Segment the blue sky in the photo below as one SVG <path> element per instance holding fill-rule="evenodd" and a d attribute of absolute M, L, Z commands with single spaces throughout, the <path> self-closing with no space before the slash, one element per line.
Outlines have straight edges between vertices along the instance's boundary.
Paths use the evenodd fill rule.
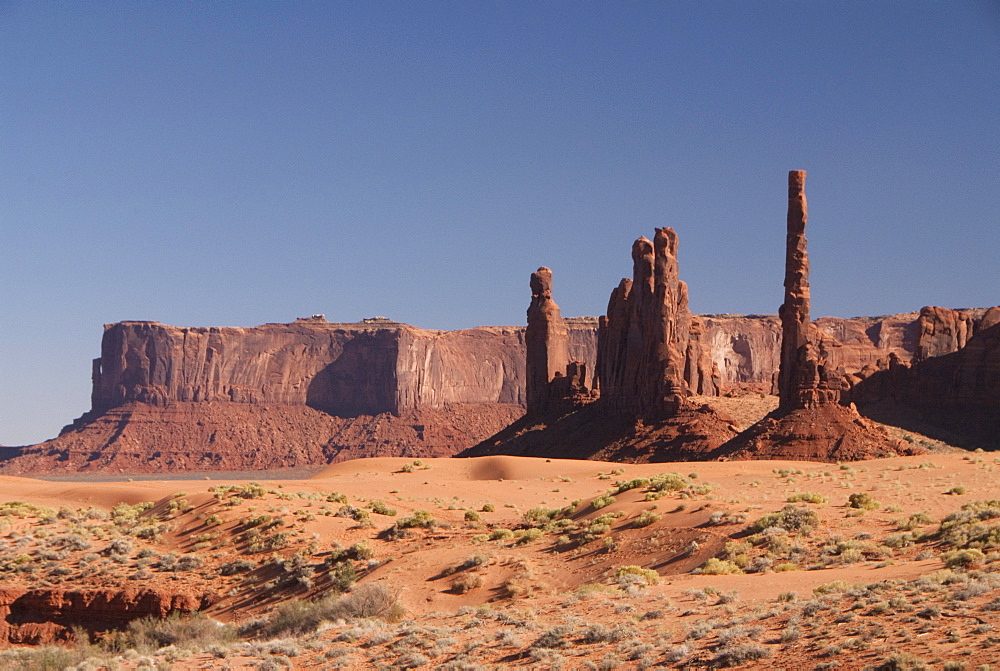
<path fill-rule="evenodd" d="M 429 329 L 524 323 L 529 273 L 541 264 L 554 268 L 556 298 L 566 315 L 603 314 L 610 291 L 630 270 L 630 241 L 669 225 L 680 235 L 680 264 L 694 311 L 774 313 L 781 301 L 786 172 L 807 169 L 814 317 L 887 314 L 936 305 L 962 307 L 1000 304 L 996 266 L 1000 239 L 1000 2 L 957 2 L 0 2 L 0 328 L 0 444 L 40 442 L 89 408 L 90 360 L 98 355 L 103 323 L 145 318 L 183 326 L 254 325 L 322 312 L 335 322 L 382 315 Z"/>

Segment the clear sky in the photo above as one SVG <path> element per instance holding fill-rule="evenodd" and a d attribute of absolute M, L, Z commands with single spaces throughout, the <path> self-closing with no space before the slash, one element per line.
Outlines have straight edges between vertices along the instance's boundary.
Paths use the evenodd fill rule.
<path fill-rule="evenodd" d="M 553 268 L 556 299 L 566 315 L 603 314 L 611 290 L 630 270 L 629 244 L 659 226 L 673 226 L 680 236 L 680 263 L 695 312 L 775 313 L 781 301 L 787 170 L 806 169 L 814 317 L 903 313 L 929 304 L 962 307 L 1000 304 L 1000 4 L 997 0 L 785 2 L 464 2 L 73 2 L 0 0 L 0 382 L 0 444 L 15 445 L 45 440 L 89 407 L 90 360 L 99 355 L 103 324 L 132 318 L 184 326 L 251 325 L 322 313 L 335 322 L 382 315 L 429 329 L 524 323 L 530 272 L 542 264 Z"/>

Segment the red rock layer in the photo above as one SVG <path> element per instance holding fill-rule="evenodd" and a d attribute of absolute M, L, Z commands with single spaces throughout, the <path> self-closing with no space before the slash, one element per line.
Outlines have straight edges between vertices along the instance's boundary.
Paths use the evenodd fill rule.
<path fill-rule="evenodd" d="M 0 590 L 0 641 L 20 645 L 37 645 L 69 640 L 75 627 L 79 627 L 91 633 L 105 632 L 115 629 L 123 629 L 132 620 L 149 616 L 163 618 L 175 612 L 190 613 L 210 606 L 210 597 L 185 594 L 172 594 L 146 589 L 127 589 L 123 590 L 99 589 L 66 590 L 54 589 L 31 590 L 8 588 Z"/>
<path fill-rule="evenodd" d="M 926 354 L 908 363 L 893 355 L 849 378 L 853 385 L 847 396 L 862 412 L 877 419 L 967 447 L 1000 448 L 1000 306 L 983 311 L 975 311 L 978 315 L 938 308 L 924 308 L 920 320 L 922 340 L 927 343 L 918 350 Z"/>
<path fill-rule="evenodd" d="M 220 402 L 176 403 L 159 406 L 133 402 L 80 420 L 57 438 L 26 448 L 0 448 L 0 473 L 11 475 L 76 473 L 168 473 L 182 471 L 250 471 L 315 466 L 355 458 L 384 456 L 427 457 L 449 456 L 499 431 L 524 414 L 520 406 L 509 404 L 454 404 L 441 409 L 429 408 L 395 415 L 391 413 L 340 418 L 305 406 L 240 404 Z"/>

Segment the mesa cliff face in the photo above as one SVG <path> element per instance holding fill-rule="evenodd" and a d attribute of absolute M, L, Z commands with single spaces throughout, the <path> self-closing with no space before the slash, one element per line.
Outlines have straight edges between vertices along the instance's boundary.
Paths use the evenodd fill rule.
<path fill-rule="evenodd" d="M 523 329 L 490 327 L 450 332 L 424 330 L 401 324 L 333 324 L 313 319 L 287 324 L 270 324 L 253 328 L 179 328 L 152 322 L 124 322 L 107 326 L 102 343 L 102 357 L 94 362 L 92 409 L 100 412 L 132 401 L 160 406 L 173 402 L 228 402 L 261 405 L 304 405 L 338 416 L 403 412 L 424 407 L 440 408 L 450 403 L 486 403 L 523 404 L 524 359 L 515 355 L 523 348 Z"/>

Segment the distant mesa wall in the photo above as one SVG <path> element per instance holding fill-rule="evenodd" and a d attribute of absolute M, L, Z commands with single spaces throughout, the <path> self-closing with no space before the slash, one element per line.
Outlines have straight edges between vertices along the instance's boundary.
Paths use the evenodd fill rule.
<path fill-rule="evenodd" d="M 99 359 L 94 362 L 92 410 L 99 413 L 132 401 L 161 406 L 171 402 L 231 402 L 257 404 L 306 405 L 341 417 L 424 408 L 442 408 L 451 403 L 479 403 L 526 404 L 525 329 L 521 327 L 484 327 L 455 331 L 430 331 L 402 324 L 336 324 L 313 320 L 301 320 L 288 324 L 268 324 L 252 328 L 222 327 L 184 328 L 152 322 L 122 322 L 106 326 Z M 889 353 L 905 364 L 957 351 L 968 341 L 987 311 L 983 309 L 955 310 L 933 307 L 917 312 L 881 317 L 845 319 L 824 317 L 813 322 L 820 349 L 831 366 L 861 379 L 882 367 Z M 780 360 L 781 325 L 776 315 L 699 315 L 701 347 L 717 371 L 721 392 L 748 390 L 772 393 Z M 585 362 L 588 371 L 594 371 L 597 357 L 596 318 L 566 318 L 569 359 Z"/>
<path fill-rule="evenodd" d="M 250 328 L 222 327 L 186 328 L 169 326 L 155 322 L 123 322 L 105 326 L 101 357 L 94 361 L 92 411 L 101 412 L 133 401 L 162 407 L 171 402 L 229 402 L 262 405 L 304 405 L 338 416 L 375 415 L 386 412 L 397 414 L 421 408 L 438 409 L 456 403 L 525 404 L 524 328 L 512 327 L 484 327 L 455 331 L 432 331 L 395 323 L 330 324 L 324 320 L 305 319 L 289 324 L 271 324 Z M 594 362 L 593 321 L 569 320 L 569 351 L 577 358 Z"/>

